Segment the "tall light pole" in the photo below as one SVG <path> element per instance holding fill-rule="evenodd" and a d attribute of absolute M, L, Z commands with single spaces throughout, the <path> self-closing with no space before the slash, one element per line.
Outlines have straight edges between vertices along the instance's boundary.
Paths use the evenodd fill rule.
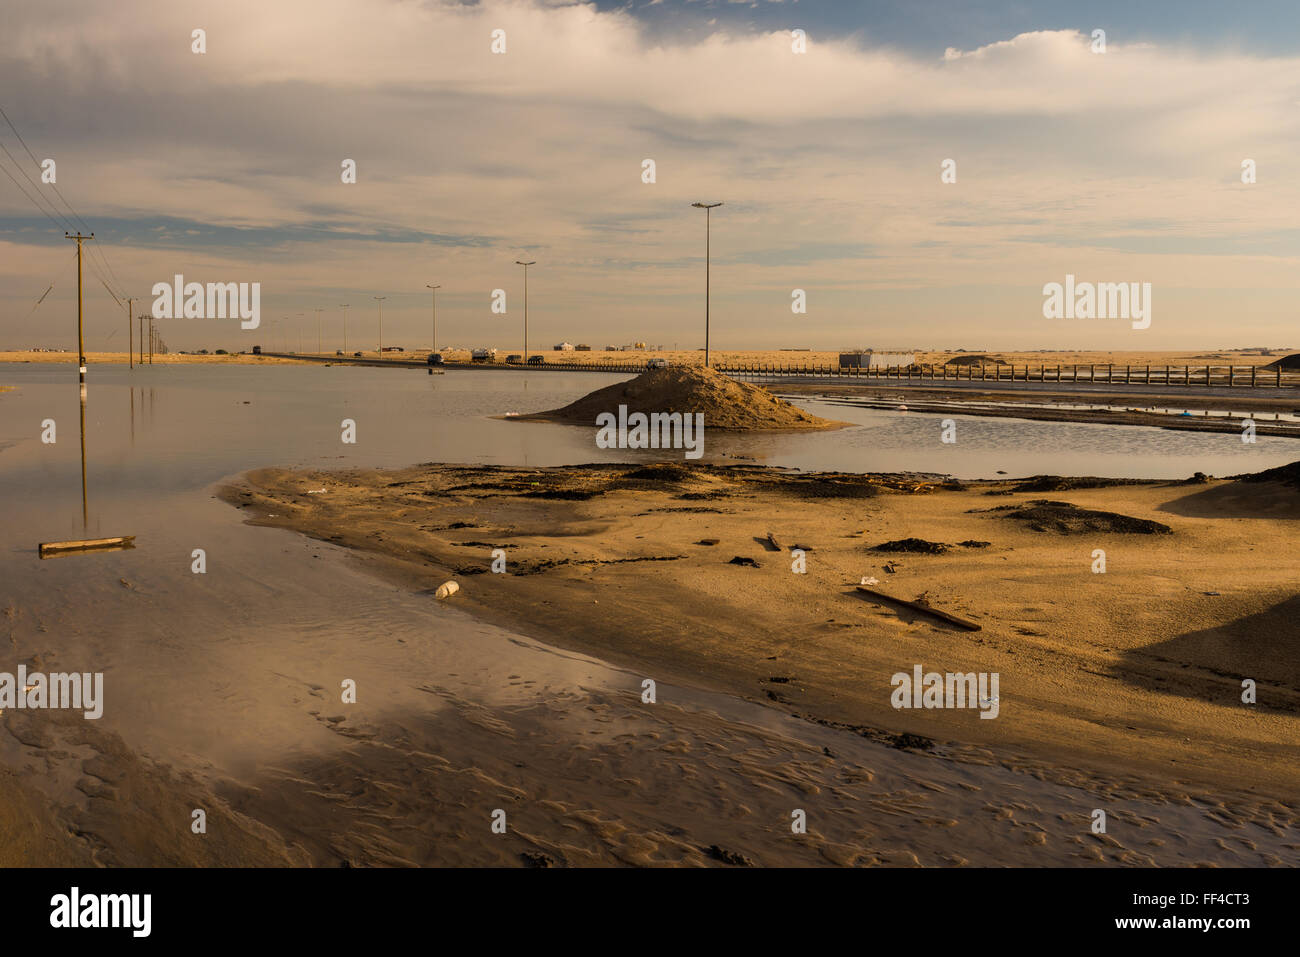
<path fill-rule="evenodd" d="M 709 367 L 709 315 L 710 279 L 711 209 L 723 205 L 723 202 L 709 203 L 696 202 L 691 205 L 695 208 L 701 208 L 706 210 L 706 327 L 705 368 Z"/>
<path fill-rule="evenodd" d="M 383 347 L 382 344 L 382 301 L 388 297 L 375 296 L 371 297 L 379 302 L 378 311 L 379 345 L 379 357 L 382 358 Z"/>
<path fill-rule="evenodd" d="M 431 289 L 432 301 L 432 341 L 431 352 L 436 352 L 436 290 L 440 288 L 440 284 L 426 284 L 426 288 Z"/>
<path fill-rule="evenodd" d="M 305 354 L 304 337 L 304 326 L 303 321 L 305 317 L 305 313 L 299 313 L 295 315 L 300 319 L 299 326 L 300 337 L 298 354 Z"/>
<path fill-rule="evenodd" d="M 534 261 L 517 261 L 515 263 L 524 267 L 524 329 L 523 362 L 526 369 L 529 359 L 527 346 L 528 338 L 528 311 L 527 278 L 527 267 L 536 263 Z"/>
<path fill-rule="evenodd" d="M 343 311 L 343 350 L 346 354 L 347 348 L 347 310 L 350 304 L 340 304 Z"/>
<path fill-rule="evenodd" d="M 323 310 L 317 307 L 314 311 L 316 312 L 318 320 L 318 354 L 323 354 L 322 337 L 322 325 L 321 314 Z"/>

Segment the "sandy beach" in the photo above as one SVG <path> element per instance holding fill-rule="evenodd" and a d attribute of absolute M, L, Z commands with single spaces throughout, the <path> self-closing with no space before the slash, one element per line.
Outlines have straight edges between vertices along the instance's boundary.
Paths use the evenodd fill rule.
<path fill-rule="evenodd" d="M 389 560 L 385 568 L 409 587 L 428 589 L 451 577 L 463 588 L 450 600 L 480 616 L 658 678 L 731 693 L 896 747 L 945 750 L 957 760 L 1007 767 L 1112 796 L 1143 794 L 1173 803 L 1208 802 L 1237 825 L 1288 833 L 1297 816 L 1300 680 L 1294 624 L 1300 491 L 1285 482 L 1094 482 L 1063 479 L 960 485 L 917 476 L 795 475 L 777 469 L 677 465 L 532 469 L 431 465 L 383 471 L 256 471 L 222 493 L 255 523 L 287 528 Z M 973 710 L 896 710 L 890 703 L 891 675 L 916 665 L 940 671 L 1000 673 L 1001 714 L 983 721 Z M 854 587 L 866 577 L 889 596 L 925 603 L 978 623 L 980 631 L 962 630 L 917 610 L 859 596 Z M 1258 682 L 1258 705 L 1241 703 L 1243 678 Z M 492 574 L 493 549 L 505 549 L 507 573 Z M 792 572 L 794 547 L 804 549 L 806 573 Z M 1106 573 L 1093 573 L 1096 548 L 1106 551 Z M 1169 531 L 1129 531 L 1150 521 Z"/>

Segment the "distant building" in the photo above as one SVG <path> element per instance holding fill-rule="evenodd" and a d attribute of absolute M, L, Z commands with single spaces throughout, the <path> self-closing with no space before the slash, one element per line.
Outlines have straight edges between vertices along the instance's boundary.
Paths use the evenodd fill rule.
<path fill-rule="evenodd" d="M 915 354 L 905 353 L 877 353 L 872 350 L 867 351 L 840 353 L 839 358 L 839 368 L 869 368 L 873 369 L 902 368 L 909 367 L 915 363 Z"/>
<path fill-rule="evenodd" d="M 563 342 L 553 346 L 553 351 L 574 351 L 576 347 L 572 344 L 567 342 Z"/>

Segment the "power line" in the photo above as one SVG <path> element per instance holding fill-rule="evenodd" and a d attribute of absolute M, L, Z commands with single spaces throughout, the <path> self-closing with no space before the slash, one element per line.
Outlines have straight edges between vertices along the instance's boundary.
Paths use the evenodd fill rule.
<path fill-rule="evenodd" d="M 61 223 L 54 219 L 46 209 L 33 199 L 3 164 L 0 164 L 0 171 L 4 172 L 28 201 L 32 203 L 36 208 L 40 212 L 55 225 L 58 229 L 65 229 L 65 224 Z"/>
<path fill-rule="evenodd" d="M 0 106 L 0 115 L 5 121 L 37 169 L 42 169 L 40 164 L 4 110 Z M 122 285 L 101 247 L 92 247 L 90 264 L 93 271 L 99 274 L 94 265 L 94 256 L 98 255 L 115 284 Z M 59 190 L 56 182 L 51 182 L 50 185 L 55 193 L 67 208 L 80 226 L 89 232 L 90 228 Z M 0 147 L 29 182 L 37 191 L 37 196 L 41 195 L 39 187 L 31 180 L 4 146 L 0 143 Z M 46 199 L 53 211 L 62 218 L 62 213 Z M 107 288 L 107 283 L 101 274 L 99 277 Z M 67 229 L 70 224 L 64 223 L 60 228 Z"/>

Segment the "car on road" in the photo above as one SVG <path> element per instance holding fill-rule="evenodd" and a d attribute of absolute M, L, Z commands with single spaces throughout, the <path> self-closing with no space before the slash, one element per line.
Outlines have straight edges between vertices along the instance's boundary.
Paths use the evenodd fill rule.
<path fill-rule="evenodd" d="M 527 365 L 541 365 L 545 364 L 545 357 L 538 354 L 528 356 Z"/>
<path fill-rule="evenodd" d="M 522 355 L 518 354 L 511 354 L 506 357 L 507 364 L 522 364 L 524 360 Z"/>
<path fill-rule="evenodd" d="M 336 350 L 335 355 L 338 356 L 344 356 L 344 352 L 341 350 Z"/>
<path fill-rule="evenodd" d="M 430 366 L 439 366 L 443 365 L 445 361 L 443 355 L 439 353 L 433 352 L 428 355 L 427 360 L 427 364 Z"/>
<path fill-rule="evenodd" d="M 353 352 L 353 357 L 358 357 L 358 358 L 362 357 L 362 352 Z"/>
<path fill-rule="evenodd" d="M 652 358 L 647 361 L 647 369 L 660 369 L 667 368 L 669 364 L 668 360 L 661 358 Z"/>

